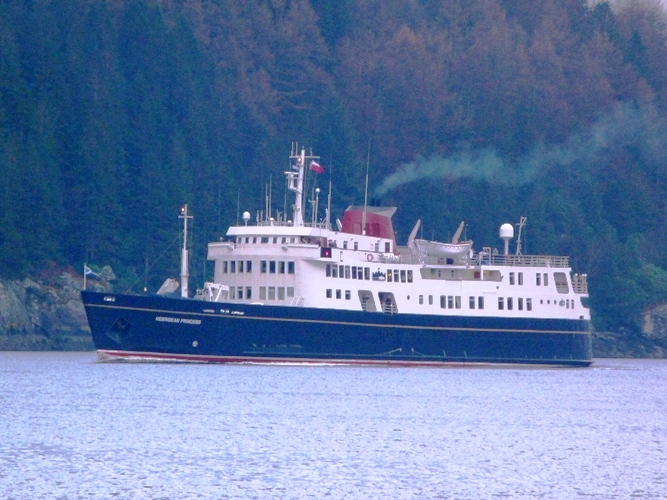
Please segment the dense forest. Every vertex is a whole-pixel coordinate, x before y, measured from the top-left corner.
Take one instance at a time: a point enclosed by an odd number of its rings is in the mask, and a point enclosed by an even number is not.
[[[0,17],[0,277],[20,278],[52,268],[112,265],[117,276],[116,289],[156,289],[165,277],[178,274],[179,207],[188,202],[194,215],[193,284],[200,285],[212,271],[205,261],[206,242],[220,238],[242,212],[263,210],[269,185],[274,212],[284,211],[284,172],[291,141],[299,141],[320,155],[333,185],[334,216],[340,217],[346,205],[363,202],[367,163],[373,197],[400,208],[394,220],[402,245],[417,218],[424,219],[424,237],[448,238],[464,219],[468,237],[480,244],[499,245],[498,225],[527,216],[523,252],[571,255],[574,271],[588,273],[595,327],[610,331],[638,332],[642,311],[667,299],[667,16],[657,0],[619,0],[611,5],[580,0],[247,0],[1,0]]]

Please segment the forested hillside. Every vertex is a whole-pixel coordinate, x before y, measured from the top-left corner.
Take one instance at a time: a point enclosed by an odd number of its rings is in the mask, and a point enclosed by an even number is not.
[[[178,210],[186,202],[194,213],[193,284],[200,285],[211,271],[204,260],[206,241],[218,239],[242,212],[263,210],[269,184],[275,211],[284,211],[284,172],[291,141],[299,141],[319,154],[333,182],[334,216],[340,217],[347,204],[363,202],[367,157],[373,196],[400,208],[394,221],[402,244],[417,218],[424,218],[424,236],[446,238],[465,220],[467,236],[480,244],[498,241],[498,225],[527,216],[523,253],[570,254],[576,272],[588,272],[594,320],[597,329],[637,332],[643,309],[667,300],[667,19],[657,0],[621,0],[589,7],[585,0],[247,0],[1,0],[0,11],[0,277],[9,278],[36,275],[51,266],[111,265],[118,277],[117,288],[155,289],[165,277],[178,274]]]

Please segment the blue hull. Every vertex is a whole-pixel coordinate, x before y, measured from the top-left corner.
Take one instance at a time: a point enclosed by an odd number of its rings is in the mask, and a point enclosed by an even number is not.
[[[157,296],[136,296],[81,292],[95,345],[101,356],[144,359],[211,362],[303,362],[398,365],[496,364],[500,363],[572,366],[589,366],[592,362],[591,337],[587,320],[510,318],[448,317],[429,315],[399,314],[392,315],[384,313],[206,302]]]

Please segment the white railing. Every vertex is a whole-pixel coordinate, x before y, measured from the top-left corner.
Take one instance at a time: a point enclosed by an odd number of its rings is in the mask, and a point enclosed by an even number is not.
[[[572,284],[573,292],[579,294],[588,294],[587,274],[578,274],[576,273],[572,275]]]

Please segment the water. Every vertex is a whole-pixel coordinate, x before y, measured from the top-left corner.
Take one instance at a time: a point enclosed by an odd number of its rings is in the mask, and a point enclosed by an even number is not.
[[[0,498],[335,498],[667,498],[667,361],[641,360],[598,360],[591,369],[425,369],[298,366],[260,366],[98,363],[93,353],[0,353]]]

